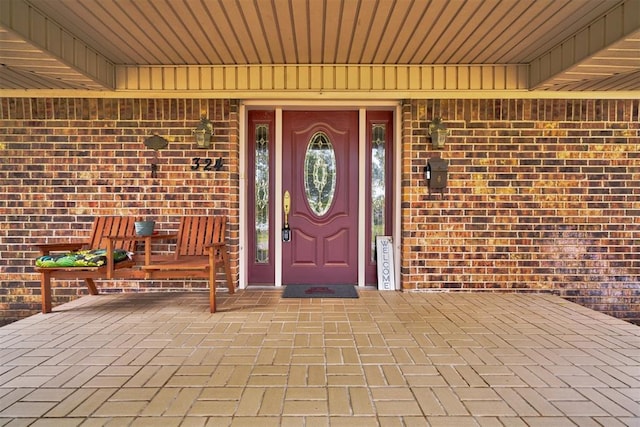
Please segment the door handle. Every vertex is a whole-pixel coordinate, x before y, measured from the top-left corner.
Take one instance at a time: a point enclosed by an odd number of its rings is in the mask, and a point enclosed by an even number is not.
[[[288,215],[290,211],[291,202],[290,195],[289,191],[285,191],[283,198],[283,203],[284,219],[284,223],[288,226]]]
[[[284,192],[283,199],[284,224],[282,232],[282,241],[286,242],[290,241],[291,235],[290,228],[288,222],[288,216],[290,211],[291,201],[289,190]]]

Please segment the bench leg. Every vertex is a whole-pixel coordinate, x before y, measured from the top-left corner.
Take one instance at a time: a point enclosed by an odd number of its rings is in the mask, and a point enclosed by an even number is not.
[[[229,294],[234,294],[235,290],[235,287],[232,278],[231,267],[230,269],[229,259],[227,251],[223,248],[222,253],[223,267],[224,267],[227,283],[228,290]]]
[[[209,271],[209,277],[210,299],[210,312],[215,314],[216,310],[216,274],[216,270],[214,266],[210,266]]]
[[[49,272],[45,271],[41,271],[41,287],[42,309],[42,314],[50,313],[52,310],[51,280],[51,276]]]
[[[85,278],[85,282],[87,285],[89,289],[90,294],[93,295],[98,295],[99,293],[96,286],[94,281],[90,278]]]

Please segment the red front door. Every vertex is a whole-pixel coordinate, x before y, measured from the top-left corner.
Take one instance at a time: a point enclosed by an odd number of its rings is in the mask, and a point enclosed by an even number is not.
[[[357,111],[317,112],[287,111],[283,113],[283,191],[290,193],[290,210],[286,219],[291,230],[291,240],[282,244],[283,264],[282,274],[283,284],[357,284],[358,238],[358,115]]]

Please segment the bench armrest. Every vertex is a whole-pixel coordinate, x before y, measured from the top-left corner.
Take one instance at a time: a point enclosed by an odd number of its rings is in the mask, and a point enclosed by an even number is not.
[[[209,248],[213,247],[214,248],[218,248],[226,246],[226,243],[224,242],[215,242],[217,243],[213,243],[205,245],[205,248]]]
[[[113,279],[114,275],[115,268],[114,251],[115,251],[114,242],[118,240],[127,240],[131,237],[120,237],[116,238],[111,236],[108,237],[107,244],[106,254],[107,260],[106,266],[107,274],[107,279]],[[130,260],[133,260],[132,255],[134,254],[130,252],[128,254]]]
[[[81,249],[86,246],[89,242],[78,242],[72,243],[66,242],[57,243],[39,244],[34,245],[41,253],[41,255],[47,255],[51,252],[56,252],[67,251],[65,252],[73,251]]]

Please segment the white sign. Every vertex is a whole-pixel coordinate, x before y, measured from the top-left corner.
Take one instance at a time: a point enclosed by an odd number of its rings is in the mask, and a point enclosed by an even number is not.
[[[376,236],[377,268],[378,290],[395,290],[395,276],[394,272],[393,249],[392,239],[391,236]]]

